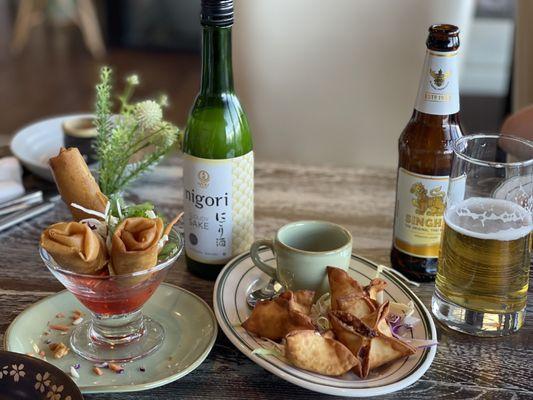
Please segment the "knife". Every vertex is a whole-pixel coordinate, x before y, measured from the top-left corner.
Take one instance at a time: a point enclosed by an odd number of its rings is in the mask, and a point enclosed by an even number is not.
[[[37,191],[20,197],[0,204],[0,216],[9,214],[18,211],[26,209],[33,205],[43,203],[43,195],[42,191]]]
[[[1,232],[19,223],[39,215],[48,211],[55,207],[55,200],[59,199],[60,196],[57,195],[52,197],[46,201],[42,203],[20,211],[15,212],[9,215],[0,218],[0,232]]]

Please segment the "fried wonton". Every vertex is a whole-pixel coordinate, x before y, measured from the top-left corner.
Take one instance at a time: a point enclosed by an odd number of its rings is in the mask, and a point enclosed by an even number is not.
[[[363,378],[361,358],[359,354],[361,350],[367,342],[367,338],[375,337],[376,332],[367,326],[361,321],[358,318],[347,312],[337,310],[330,312],[329,318],[332,329],[338,341],[342,343],[358,358],[359,362],[353,369],[353,373]]]
[[[289,307],[291,310],[300,312],[306,315],[310,314],[314,296],[315,292],[310,290],[300,290],[296,291],[287,291],[278,296],[289,301]]]
[[[360,368],[354,368],[354,372],[362,378],[366,378],[371,370],[378,367],[398,359],[414,354],[416,349],[400,340],[394,337],[385,335],[382,331],[381,323],[386,316],[386,308],[389,304],[385,304],[384,306],[377,310],[374,316],[367,319],[369,322],[373,321],[373,326],[370,326],[358,318],[347,312],[339,311],[332,311],[329,315],[332,328],[338,340],[346,346],[359,360],[360,364]]]
[[[362,360],[362,376],[367,376],[370,371],[395,360],[415,354],[416,349],[408,344],[394,337],[388,337],[378,334],[378,336],[369,341],[367,351],[367,355]]]
[[[393,336],[389,325],[387,322],[386,318],[389,313],[389,300],[382,304],[372,313],[359,319],[367,325],[375,329],[384,335],[389,337]]]
[[[328,330],[322,333],[322,335],[323,337],[331,339],[335,339],[335,335],[333,331],[332,330]]]
[[[337,308],[337,299],[352,295],[357,296],[364,297],[366,294],[362,286],[357,281],[350,277],[347,272],[339,268],[328,266],[327,271],[330,289],[332,310]]]
[[[329,376],[336,376],[344,374],[360,363],[355,356],[341,343],[331,338],[321,335],[313,330],[300,330],[289,333],[286,337],[285,356],[290,362],[297,367],[310,371]]]
[[[336,306],[337,307],[333,308],[333,301],[332,304],[332,309],[335,309],[348,312],[357,317],[362,318],[374,312],[376,308],[374,302],[370,298],[361,296],[356,294],[353,294],[342,297],[336,299]]]
[[[375,304],[368,295],[364,288],[345,271],[341,269],[328,266],[327,270],[330,288],[331,298],[331,309],[345,311],[361,318],[374,312],[376,308]]]
[[[387,282],[379,278],[375,278],[371,280],[370,284],[364,287],[364,290],[367,294],[372,300],[377,301],[379,296],[380,296],[382,291],[386,288],[387,284]]]
[[[258,336],[274,340],[280,340],[290,332],[297,330],[306,330],[310,329],[314,330],[314,325],[309,315],[314,292],[310,291],[287,291],[278,297],[271,300],[258,302],[253,310],[251,315],[242,325],[245,330]]]

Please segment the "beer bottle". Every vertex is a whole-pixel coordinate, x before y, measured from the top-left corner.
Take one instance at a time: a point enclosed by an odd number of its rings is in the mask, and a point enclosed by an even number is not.
[[[419,281],[430,281],[435,279],[445,203],[452,160],[452,142],[462,134],[459,116],[458,64],[459,34],[458,27],[448,24],[431,25],[426,43],[427,50],[415,106],[411,118],[399,138],[399,165],[397,175],[397,183],[393,243],[391,254],[391,262],[393,267],[411,279]]]
[[[232,72],[231,36],[233,21],[233,0],[201,0],[201,23],[203,28],[201,88],[189,115],[184,136],[183,180],[184,184],[184,229],[186,261],[188,269],[194,274],[207,279],[215,279],[226,262],[235,255],[249,249],[253,239],[253,163],[252,139],[247,117],[235,93]]]

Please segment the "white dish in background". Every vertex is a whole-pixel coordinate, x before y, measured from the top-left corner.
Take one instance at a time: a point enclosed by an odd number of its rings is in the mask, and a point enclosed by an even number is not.
[[[380,368],[378,372],[371,373],[367,379],[361,379],[351,372],[339,377],[330,377],[306,371],[288,364],[273,356],[262,356],[251,353],[254,349],[262,347],[260,342],[241,327],[242,322],[250,315],[251,311],[246,302],[246,295],[249,291],[266,285],[270,278],[254,265],[248,252],[231,260],[221,272],[215,284],[213,299],[215,315],[221,328],[233,344],[244,354],[253,361],[280,378],[307,389],[326,394],[353,397],[365,397],[382,395],[403,389],[420,379],[430,366],[436,354],[436,346],[419,350],[413,355]],[[413,301],[415,309],[413,316],[422,320],[412,329],[412,338],[437,340],[436,328],[428,310],[416,295],[393,275],[384,270],[379,277],[388,282],[383,299],[404,303]],[[359,256],[352,255],[349,271],[350,275],[365,286],[376,275],[377,265]],[[262,252],[264,259],[270,263],[276,263],[270,249]]]
[[[48,159],[53,156],[57,155],[64,142],[63,135],[62,124],[65,120],[83,117],[91,117],[91,114],[73,114],[60,116],[39,121],[31,124],[18,131],[13,138],[10,145],[11,152],[17,157],[26,168],[36,175],[42,178],[53,182],[53,177],[48,164]]]

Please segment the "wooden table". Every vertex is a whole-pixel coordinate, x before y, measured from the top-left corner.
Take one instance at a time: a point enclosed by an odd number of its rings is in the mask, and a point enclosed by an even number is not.
[[[393,216],[395,173],[388,169],[342,169],[326,167],[305,167],[257,162],[255,187],[256,201],[256,233],[258,237],[272,235],[278,227],[289,221],[305,219],[324,219],[346,226],[354,235],[354,252],[378,262],[388,264]],[[422,378],[408,389],[381,398],[386,399],[533,399],[533,308],[530,300],[526,325],[518,334],[500,339],[479,339],[449,331],[439,326],[439,344],[436,357],[431,367]],[[210,355],[198,369],[178,381],[153,390],[126,394],[85,395],[88,400],[149,399],[315,399],[328,397],[298,387],[284,381],[256,365],[238,351],[220,330],[216,343]],[[37,244],[41,230],[49,224],[69,218],[66,208],[62,203],[53,210],[29,223],[24,223],[0,235],[0,344],[10,322],[25,308],[43,297],[63,289],[62,285],[46,270],[37,253]],[[176,157],[137,183],[131,191],[132,199],[151,199],[169,216],[182,208],[182,172]],[[186,271],[184,261],[180,260],[170,272],[167,281],[198,294],[212,306],[213,283],[196,278]],[[414,290],[429,308],[433,284],[425,284]]]

